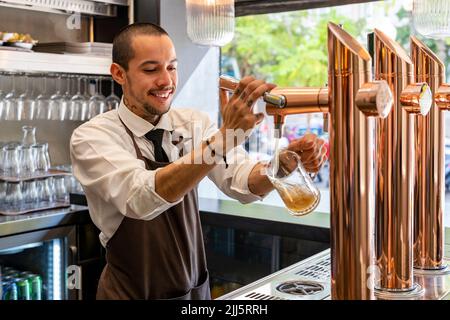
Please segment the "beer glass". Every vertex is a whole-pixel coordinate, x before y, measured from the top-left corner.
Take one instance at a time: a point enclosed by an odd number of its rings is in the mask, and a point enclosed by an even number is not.
[[[18,146],[14,144],[8,144],[3,147],[3,155],[4,161],[3,166],[4,174],[7,176],[17,177],[20,175],[21,171],[20,161],[19,156],[19,151],[20,151]]]
[[[269,179],[277,191],[290,213],[295,216],[302,216],[311,212],[316,208],[320,201],[320,193],[303,166],[299,156],[294,152],[285,149],[276,153],[274,157],[268,164],[266,168],[266,174]]]
[[[36,144],[36,127],[30,126],[22,126],[23,137],[22,138],[22,144],[25,146],[31,146],[35,144]]]

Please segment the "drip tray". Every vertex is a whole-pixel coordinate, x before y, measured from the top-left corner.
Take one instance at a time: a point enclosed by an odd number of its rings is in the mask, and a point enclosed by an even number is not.
[[[330,284],[331,280],[330,271],[331,264],[330,257],[330,250],[328,249],[310,258],[300,262],[262,279],[218,298],[218,300],[322,300],[330,298]]]

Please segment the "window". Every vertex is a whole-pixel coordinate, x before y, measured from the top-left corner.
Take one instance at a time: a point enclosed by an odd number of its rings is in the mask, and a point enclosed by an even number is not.
[[[395,1],[391,0],[333,7],[281,13],[236,17],[236,33],[233,42],[222,49],[221,72],[238,78],[250,74],[276,84],[281,87],[290,86],[302,86],[321,87],[327,83],[327,22],[332,21],[340,24],[361,43],[365,45],[367,34],[377,27],[401,44],[405,49],[409,51],[409,35],[416,33],[412,29],[411,17],[412,1]],[[309,131],[327,139],[327,135],[323,127],[323,119],[321,114],[287,116],[283,144],[285,146],[294,139]],[[257,159],[269,159],[273,151],[273,140],[269,133],[273,125],[273,119],[267,116],[244,146],[251,156]],[[315,180],[322,194],[321,203],[316,210],[329,212],[329,167],[327,162]],[[448,64],[447,73],[450,80],[450,40],[434,40],[427,39],[423,41]],[[446,137],[446,200],[447,224],[450,224],[450,130],[447,130]],[[263,202],[279,206],[284,206],[282,201],[274,191]],[[450,111],[446,116],[446,127],[450,129]],[[226,197],[218,191],[218,198]]]

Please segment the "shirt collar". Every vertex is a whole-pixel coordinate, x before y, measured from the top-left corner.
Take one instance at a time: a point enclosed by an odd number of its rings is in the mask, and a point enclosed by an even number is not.
[[[140,137],[144,136],[148,132],[157,128],[163,129],[168,131],[172,131],[173,129],[170,119],[168,114],[170,111],[162,115],[158,123],[154,125],[137,115],[132,112],[124,103],[122,98],[118,109],[118,113],[120,118],[123,122],[130,130],[135,136]]]

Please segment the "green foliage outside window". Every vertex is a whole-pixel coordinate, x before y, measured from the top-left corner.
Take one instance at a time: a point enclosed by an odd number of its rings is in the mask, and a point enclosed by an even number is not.
[[[327,42],[327,22],[331,21],[343,25],[346,31],[355,36],[360,35],[362,30],[365,30],[365,21],[362,19],[354,21],[349,17],[338,15],[334,9],[326,13],[313,14],[309,11],[300,11],[277,14],[259,15],[241,17],[236,19],[236,28],[235,37],[232,43],[222,49],[222,54],[236,58],[239,66],[241,75],[251,75],[275,83],[279,86],[323,86],[327,81],[327,67],[328,63]]]

